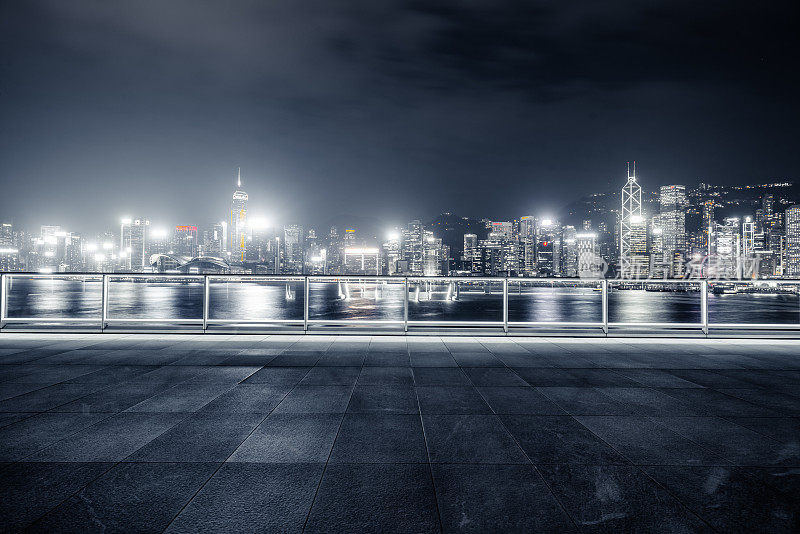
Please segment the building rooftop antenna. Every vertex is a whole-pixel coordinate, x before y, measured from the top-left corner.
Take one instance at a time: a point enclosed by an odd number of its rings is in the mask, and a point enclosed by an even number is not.
[[[241,188],[241,176],[240,167],[237,167],[237,187]]]

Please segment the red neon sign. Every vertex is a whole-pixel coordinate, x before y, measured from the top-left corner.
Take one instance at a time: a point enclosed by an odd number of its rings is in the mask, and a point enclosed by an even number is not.
[[[176,230],[179,232],[197,232],[197,227],[195,226],[176,226]]]

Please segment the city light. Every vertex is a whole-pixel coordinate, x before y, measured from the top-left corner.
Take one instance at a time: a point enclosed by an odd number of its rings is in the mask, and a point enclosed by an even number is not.
[[[261,231],[266,230],[272,227],[271,223],[265,218],[261,217],[249,217],[247,225],[248,223],[249,228],[255,231]]]
[[[164,239],[168,237],[169,231],[165,228],[158,227],[160,228],[152,228],[150,231],[150,236],[155,239]]]
[[[743,263],[755,259],[766,265],[759,272],[747,274],[752,278],[800,277],[800,240],[789,238],[800,233],[800,206],[792,206],[793,200],[756,189],[763,186],[732,187],[727,190],[753,190],[751,199],[728,202],[724,186],[702,187],[692,190],[677,184],[660,186],[652,217],[642,212],[642,185],[629,180],[622,190],[621,205],[593,206],[586,211],[535,218],[527,215],[498,220],[458,217],[467,224],[458,229],[448,223],[414,220],[402,226],[385,227],[383,239],[357,227],[336,226],[329,234],[319,227],[296,224],[280,226],[260,215],[247,215],[247,195],[239,189],[231,205],[231,219],[207,225],[150,226],[147,217],[122,217],[119,232],[96,233],[99,238],[83,240],[81,235],[63,230],[59,225],[44,225],[21,245],[6,236],[0,243],[0,257],[6,270],[37,270],[47,263],[64,272],[107,269],[119,272],[146,272],[152,269],[175,270],[174,264],[149,266],[149,259],[163,254],[189,260],[200,257],[217,258],[222,273],[314,274],[335,275],[360,274],[427,276],[447,275],[476,276],[571,277],[580,275],[579,255],[600,257],[610,276],[683,278],[691,262],[719,263],[718,272],[728,277],[743,276]],[[758,205],[755,216],[742,213],[740,217],[715,218],[713,211],[726,206]],[[699,229],[689,230],[688,212],[698,217]],[[8,236],[13,224],[3,223],[3,235]],[[313,265],[311,273],[303,267]]]

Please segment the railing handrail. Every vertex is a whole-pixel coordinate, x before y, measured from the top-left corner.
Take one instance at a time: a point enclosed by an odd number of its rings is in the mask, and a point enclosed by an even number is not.
[[[313,325],[373,324],[402,325],[404,332],[408,332],[409,326],[483,326],[500,327],[507,335],[511,328],[549,325],[569,328],[600,327],[607,336],[611,327],[665,327],[698,328],[707,336],[710,328],[744,328],[742,323],[710,323],[708,304],[709,287],[716,283],[749,285],[776,284],[800,284],[800,280],[727,280],[681,279],[647,280],[612,279],[493,277],[436,276],[330,275],[285,275],[220,273],[216,274],[170,273],[54,273],[4,272],[0,275],[0,330],[8,323],[39,322],[72,324],[98,321],[90,317],[36,318],[9,317],[8,308],[9,281],[18,277],[95,279],[101,282],[101,305],[100,330],[104,332],[110,323],[148,323],[171,321],[189,324],[200,324],[204,333],[213,324],[273,324],[302,326],[304,333]],[[120,318],[108,317],[110,281],[117,278],[145,279],[149,278],[203,281],[202,317],[179,319]],[[212,319],[210,315],[211,281],[223,281],[228,279],[240,280],[244,283],[262,280],[276,282],[293,281],[303,283],[303,317],[296,319]],[[458,321],[444,320],[425,321],[409,319],[409,286],[416,281],[441,282],[487,282],[498,283],[502,286],[502,315],[481,320]],[[342,280],[392,282],[403,285],[403,319],[327,319],[311,318],[309,311],[311,283],[316,281],[333,282]],[[700,323],[665,323],[610,321],[608,311],[608,297],[611,288],[622,284],[649,285],[670,284],[690,284],[699,286],[700,300]],[[520,282],[551,284],[560,283],[593,286],[601,290],[600,313],[600,321],[509,321],[509,296],[516,294],[508,287]],[[751,328],[800,329],[799,324],[776,324],[746,323]],[[491,294],[501,296],[499,287]]]

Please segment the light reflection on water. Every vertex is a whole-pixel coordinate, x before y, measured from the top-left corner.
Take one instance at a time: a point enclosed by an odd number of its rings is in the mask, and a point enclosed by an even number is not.
[[[210,319],[287,320],[303,320],[304,295],[303,281],[260,281],[256,282],[214,281],[210,287]],[[351,282],[343,286],[336,282],[311,282],[308,318],[326,320],[403,320],[403,282],[399,281],[390,283]],[[8,297],[8,316],[37,318],[64,317],[99,318],[101,311],[101,279],[82,281],[55,279],[28,279],[14,278]],[[109,318],[170,319],[202,318],[203,282],[178,283],[158,280],[145,283],[111,279],[109,286]],[[447,284],[413,285],[410,291],[409,321],[502,321],[502,283],[491,282],[488,288],[475,283],[460,285],[457,294]],[[533,283],[523,287],[509,285],[509,321],[601,322],[601,292],[588,287],[551,287],[547,284]],[[700,321],[700,292],[650,292],[639,290],[614,290],[609,293],[609,322],[647,322],[696,323]],[[760,323],[797,324],[800,320],[797,294],[708,294],[710,323]]]

